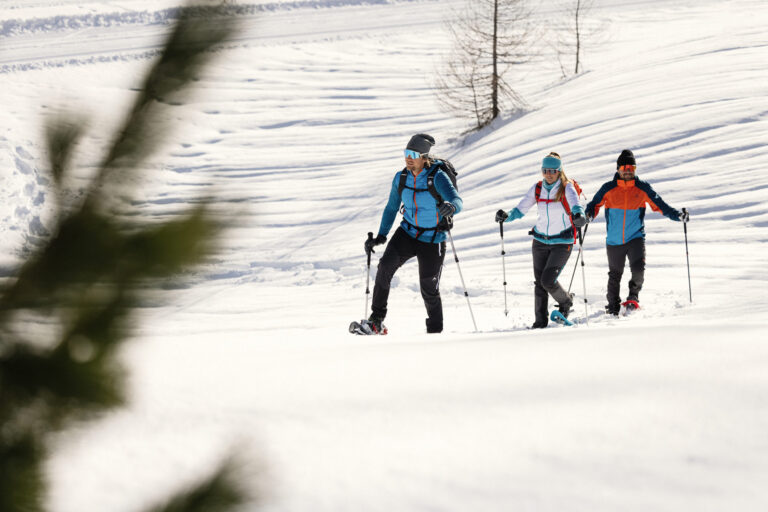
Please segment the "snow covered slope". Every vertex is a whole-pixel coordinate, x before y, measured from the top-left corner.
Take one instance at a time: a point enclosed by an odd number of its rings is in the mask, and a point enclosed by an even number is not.
[[[133,374],[134,402],[126,411],[61,436],[50,469],[54,484],[50,508],[60,512],[137,510],[182,480],[193,479],[234,442],[244,443],[243,454],[264,466],[269,496],[259,511],[402,510],[765,510],[768,446],[765,442],[768,350],[763,333],[767,315],[768,177],[762,170],[768,137],[764,60],[768,11],[763,1],[603,1],[590,18],[604,29],[586,50],[586,73],[563,81],[556,57],[547,49],[551,34],[539,34],[541,56],[524,67],[514,82],[531,107],[525,115],[502,119],[481,133],[462,138],[463,124],[437,109],[428,78],[451,46],[439,19],[460,1],[354,1],[236,2],[252,8],[240,38],[198,83],[194,99],[176,110],[177,131],[156,158],[140,213],[159,218],[175,215],[204,191],[216,190],[224,211],[238,214],[218,257],[189,277],[189,285],[171,306],[147,308],[139,339],[125,355]],[[0,97],[5,113],[0,124],[0,277],[8,275],[24,242],[46,234],[51,204],[40,132],[43,118],[65,105],[89,116],[92,136],[80,149],[80,171],[85,177],[169,26],[109,13],[160,12],[174,2],[50,2],[3,2],[0,20],[22,20],[0,34]],[[636,152],[639,173],[673,206],[690,208],[689,241],[693,302],[689,303],[682,225],[648,212],[647,269],[642,311],[627,320],[602,317],[607,269],[602,215],[589,229],[585,250],[589,325],[531,332],[533,293],[529,235],[534,213],[505,227],[510,314],[505,318],[498,227],[492,220],[497,208],[510,209],[538,178],[541,157],[555,149],[589,197],[614,174],[616,156],[626,147]],[[441,283],[447,332],[427,337],[415,263],[404,265],[393,282],[387,338],[363,339],[346,334],[346,325],[363,314],[365,278],[363,239],[378,226],[392,175],[403,166],[401,149],[412,134],[423,130],[437,137],[437,152],[456,163],[466,210],[456,219],[455,242],[480,332],[474,332],[454,261],[448,256]],[[31,20],[54,16],[77,21],[56,30]],[[581,275],[574,280],[578,316],[584,317]],[[96,25],[83,9],[122,23]],[[545,2],[535,16],[551,20],[553,8]],[[570,280],[573,260],[560,279]]]

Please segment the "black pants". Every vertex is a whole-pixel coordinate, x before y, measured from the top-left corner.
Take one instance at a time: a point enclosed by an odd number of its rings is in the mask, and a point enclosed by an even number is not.
[[[537,325],[546,326],[549,320],[548,309],[548,294],[560,305],[569,308],[572,304],[572,299],[566,291],[557,280],[572,251],[573,244],[558,244],[550,245],[542,243],[534,239],[532,249],[535,284],[535,321]]]
[[[372,302],[372,313],[381,319],[385,318],[387,311],[387,305],[391,281],[396,271],[408,260],[416,255],[418,263],[421,294],[425,304],[428,317],[426,322],[428,332],[441,332],[443,327],[443,318],[441,298],[439,292],[439,282],[444,259],[446,246],[445,242],[437,243],[430,243],[417,240],[408,235],[402,228],[398,228],[386,248],[379,262],[374,288]]]
[[[608,276],[607,292],[608,310],[618,312],[621,303],[620,294],[620,285],[626,261],[628,259],[631,272],[631,279],[629,283],[629,293],[627,299],[637,301],[644,281],[645,261],[645,243],[644,238],[637,238],[621,245],[606,245],[609,269]]]

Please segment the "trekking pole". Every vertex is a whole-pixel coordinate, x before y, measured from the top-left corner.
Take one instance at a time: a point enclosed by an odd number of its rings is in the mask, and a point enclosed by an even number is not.
[[[500,232],[501,242],[501,252],[502,258],[503,276],[504,298],[504,312],[505,316],[508,316],[507,295],[507,282],[506,277],[505,258],[505,254],[503,228],[503,221],[499,221]]]
[[[582,256],[581,243],[580,247],[576,262],[575,263],[574,268],[568,289],[568,293],[570,293],[571,288],[579,262],[579,260]],[[583,236],[586,237],[586,233],[588,228],[588,223],[584,228]],[[581,197],[586,201],[586,196],[578,189]],[[579,235],[581,235],[581,231],[579,228]]]
[[[453,252],[455,261],[457,265],[458,270],[464,291],[464,294],[467,300],[468,305],[470,313],[474,327],[476,333],[477,331],[477,327],[469,299],[469,296],[467,290],[460,267],[458,257],[455,248],[454,242],[450,231],[447,231]]]
[[[583,235],[580,227],[578,231],[579,243],[579,255],[582,255],[581,260],[582,275],[583,285],[584,303],[585,309],[585,321],[588,326],[588,303],[586,285],[585,270],[585,266],[583,254],[583,239],[586,234],[586,228],[589,226],[585,226]]]
[[[368,304],[370,292],[369,284],[370,280],[371,251],[371,250],[366,251],[367,255],[367,268],[366,275],[367,277],[365,294],[366,294],[364,314],[362,318],[367,318],[368,312]],[[368,239],[370,242],[373,238],[373,233],[368,231]]]
[[[577,268],[579,264],[579,260],[582,256],[582,248],[580,243],[580,245],[579,252],[578,252],[576,261],[568,289],[568,293],[571,293],[570,292]],[[583,237],[585,238],[588,227],[588,223],[584,228]]]
[[[689,299],[692,304],[692,293],[691,286],[690,269],[689,256],[687,235],[687,208],[682,208],[683,215],[686,217],[686,220],[683,222],[685,239],[686,254],[687,270],[688,274],[689,294]]]

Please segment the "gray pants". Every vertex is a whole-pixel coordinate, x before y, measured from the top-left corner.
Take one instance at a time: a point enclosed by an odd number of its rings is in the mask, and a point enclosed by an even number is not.
[[[621,245],[606,245],[609,269],[608,276],[607,292],[608,310],[612,312],[618,312],[621,304],[620,293],[620,285],[626,260],[629,261],[631,276],[629,283],[629,293],[626,299],[637,301],[644,282],[645,260],[645,243],[644,238],[637,238]]]
[[[572,251],[573,244],[558,244],[550,245],[542,243],[534,239],[532,249],[535,284],[535,324],[546,326],[549,320],[548,307],[548,295],[552,296],[559,306],[570,308],[573,300],[557,280]]]

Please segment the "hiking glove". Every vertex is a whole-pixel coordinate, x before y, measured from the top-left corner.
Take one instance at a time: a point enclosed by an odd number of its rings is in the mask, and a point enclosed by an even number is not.
[[[678,210],[674,209],[669,213],[669,218],[674,221],[681,221],[681,212]]]
[[[384,244],[387,238],[385,235],[379,234],[374,238],[370,239],[366,239],[364,245],[366,253],[375,252],[373,249],[374,246]]]
[[[577,213],[573,215],[573,225],[577,228],[581,228],[587,224],[587,218],[583,215],[581,213]]]
[[[507,219],[509,215],[503,210],[501,209],[496,212],[495,218],[495,222],[503,222]]]
[[[518,208],[514,208],[508,212],[505,217],[503,221],[504,222],[510,222],[523,217],[524,215]]]
[[[450,217],[455,213],[456,209],[452,203],[448,202],[443,202],[438,208],[438,212],[441,217]]]

